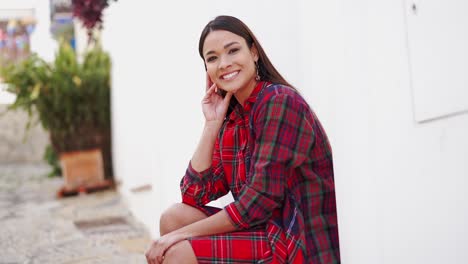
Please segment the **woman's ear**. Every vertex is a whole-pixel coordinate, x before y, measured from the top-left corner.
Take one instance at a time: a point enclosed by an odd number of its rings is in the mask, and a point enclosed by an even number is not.
[[[259,57],[258,55],[258,51],[256,45],[254,44],[256,43],[252,44],[251,51],[251,53],[253,57],[255,62],[258,62]]]

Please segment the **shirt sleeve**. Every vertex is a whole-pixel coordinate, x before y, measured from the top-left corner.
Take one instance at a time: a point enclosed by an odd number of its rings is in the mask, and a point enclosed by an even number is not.
[[[252,165],[250,169],[251,175],[248,175],[246,184],[241,191],[238,200],[226,206],[225,209],[234,225],[239,229],[245,229],[266,222],[271,216],[274,210],[282,206],[284,198],[285,187],[289,176],[294,169],[305,161],[314,143],[314,133],[312,127],[313,117],[307,114],[309,107],[305,108],[304,104],[290,95],[282,94],[276,94],[263,103],[256,112],[253,126],[255,137],[255,143],[252,155]]]
[[[223,167],[221,162],[218,139],[217,138],[213,154],[212,165],[206,170],[199,172],[193,169],[190,162],[185,174],[181,180],[180,185],[182,196],[182,201],[187,204],[197,206],[202,206],[228,193],[229,189],[225,176]]]

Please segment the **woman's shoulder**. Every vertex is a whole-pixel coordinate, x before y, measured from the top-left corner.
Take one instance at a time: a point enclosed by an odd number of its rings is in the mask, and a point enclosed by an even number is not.
[[[262,103],[266,103],[271,102],[277,100],[284,100],[284,98],[286,98],[296,103],[303,104],[307,104],[303,97],[302,97],[296,89],[290,86],[285,85],[277,83],[267,83],[262,92],[262,94],[260,100]]]
[[[292,95],[297,94],[297,92],[293,87],[282,84],[276,83],[266,83],[266,85],[264,91],[265,94],[274,95],[281,95],[279,94]]]

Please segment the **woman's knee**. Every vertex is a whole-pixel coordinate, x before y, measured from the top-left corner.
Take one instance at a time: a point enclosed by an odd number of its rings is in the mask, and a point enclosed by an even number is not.
[[[188,264],[193,263],[197,263],[196,255],[195,254],[192,248],[190,243],[186,240],[184,240],[174,245],[167,250],[164,256],[164,264],[180,263],[184,263]]]
[[[161,236],[168,233],[178,229],[184,226],[202,219],[207,217],[206,215],[197,209],[183,203],[176,203],[163,212],[160,218],[160,234]]]
[[[160,234],[161,236],[176,229],[177,229],[178,223],[179,222],[181,217],[182,217],[181,208],[182,207],[180,203],[178,203],[171,206],[162,213],[160,217]]]

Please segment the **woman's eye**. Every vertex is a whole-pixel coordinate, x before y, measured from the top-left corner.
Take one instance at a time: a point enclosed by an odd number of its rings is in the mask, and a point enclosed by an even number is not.
[[[237,52],[238,50],[239,52],[239,48],[234,48],[230,50],[229,53],[229,54],[233,54]]]
[[[214,56],[209,57],[207,58],[207,62],[211,62],[215,60],[217,58]]]

